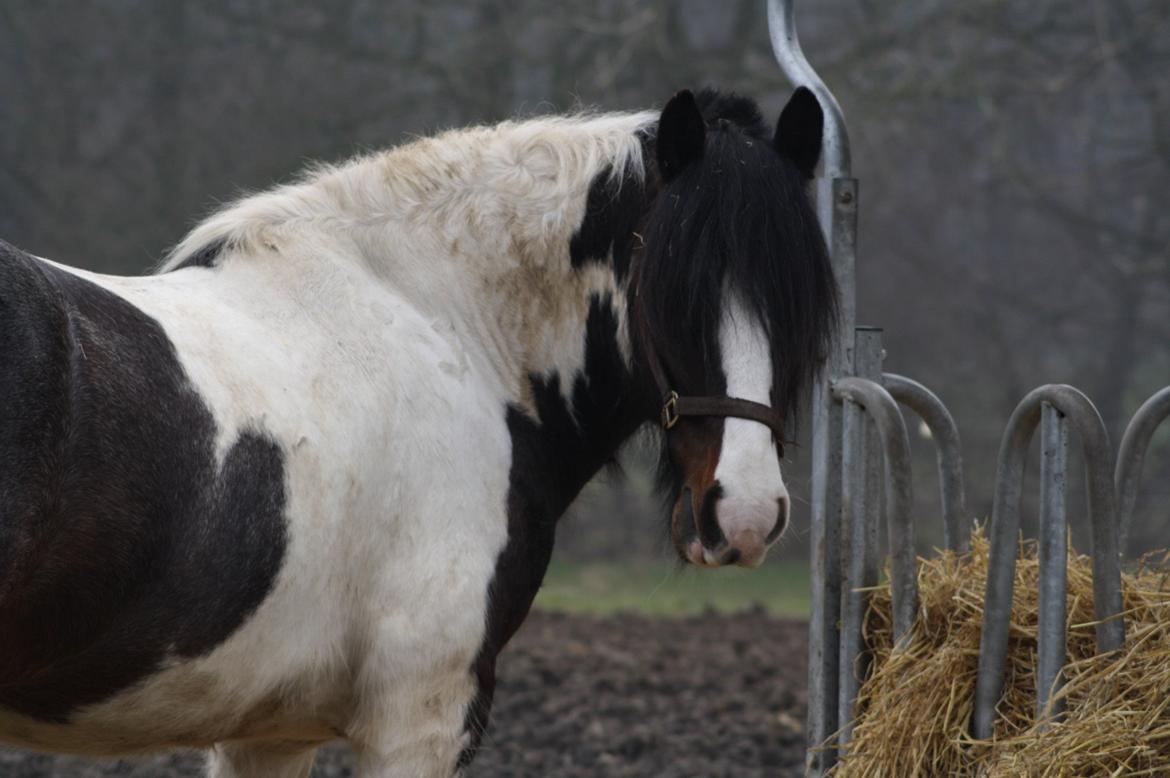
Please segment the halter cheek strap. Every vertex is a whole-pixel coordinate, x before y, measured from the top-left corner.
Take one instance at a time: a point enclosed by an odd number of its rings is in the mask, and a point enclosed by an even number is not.
[[[644,347],[649,367],[663,398],[661,413],[661,425],[668,430],[674,427],[682,416],[730,417],[741,418],[762,423],[771,429],[778,444],[783,440],[784,420],[780,413],[770,406],[748,400],[726,396],[685,396],[672,389],[664,369],[651,342],[647,338]]]

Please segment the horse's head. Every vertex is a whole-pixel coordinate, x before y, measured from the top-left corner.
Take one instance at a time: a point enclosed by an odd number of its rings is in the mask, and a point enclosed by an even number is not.
[[[815,96],[799,88],[782,111],[774,133],[750,99],[713,92],[679,92],[663,109],[654,141],[659,187],[645,224],[644,250],[634,274],[631,326],[646,380],[662,398],[665,430],[662,479],[669,499],[671,538],[680,556],[696,565],[758,565],[788,523],[791,502],[780,472],[785,424],[791,425],[801,397],[827,354],[836,321],[836,285],[810,197],[810,182],[820,154],[823,116]]]

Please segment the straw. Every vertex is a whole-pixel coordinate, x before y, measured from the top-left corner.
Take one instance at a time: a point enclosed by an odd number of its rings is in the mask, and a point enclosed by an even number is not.
[[[837,778],[928,776],[1049,776],[1170,775],[1170,581],[1164,571],[1144,565],[1122,578],[1128,640],[1119,655],[1096,656],[1091,566],[1088,556],[1070,554],[1068,573],[1068,637],[1064,687],[1056,695],[1065,700],[1066,712],[1062,722],[1035,722],[1038,563],[1034,543],[1022,543],[1016,572],[1005,686],[992,741],[974,741],[969,734],[978,659],[982,605],[988,569],[988,541],[977,528],[969,555],[946,552],[919,562],[920,611],[906,647],[893,652],[889,586],[872,589],[864,637],[875,658],[859,693],[852,739],[833,774]]]

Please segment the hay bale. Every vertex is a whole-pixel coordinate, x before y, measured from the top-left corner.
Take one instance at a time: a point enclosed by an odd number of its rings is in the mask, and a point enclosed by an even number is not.
[[[833,774],[839,778],[923,776],[1025,776],[1170,775],[1170,583],[1164,571],[1143,570],[1123,576],[1127,641],[1120,656],[1096,656],[1090,559],[1070,553],[1068,580],[1068,660],[1062,692],[1067,708],[1065,719],[1042,730],[1034,720],[1036,665],[1038,565],[1034,544],[1022,544],[1016,571],[1005,688],[992,741],[974,741],[969,733],[977,669],[983,600],[988,568],[988,541],[976,530],[969,557],[947,552],[920,562],[918,581],[922,599],[918,620],[905,650],[892,651],[891,595],[887,585],[873,590],[865,627],[865,640],[875,659],[860,692],[852,743]]]

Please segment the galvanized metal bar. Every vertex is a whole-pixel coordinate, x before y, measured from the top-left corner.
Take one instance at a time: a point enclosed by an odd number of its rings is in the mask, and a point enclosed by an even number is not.
[[[797,34],[795,19],[794,0],[768,0],[768,22],[774,54],[782,70],[790,82],[796,86],[806,86],[816,95],[824,111],[824,145],[822,151],[825,179],[845,178],[851,176],[851,156],[849,139],[842,111],[835,98],[804,56]]]
[[[890,549],[892,603],[895,644],[900,643],[909,633],[914,623],[918,608],[916,553],[914,538],[913,495],[908,435],[897,403],[879,383],[864,378],[846,377],[834,383],[834,396],[842,400],[850,400],[863,406],[875,423],[884,458],[885,486],[885,508]]]
[[[841,460],[840,430],[842,425],[842,407],[836,403],[826,403],[830,378],[844,370],[843,360],[835,356],[817,383],[813,407],[810,543],[810,582],[808,724],[807,730],[808,760],[806,767],[809,775],[821,775],[835,764],[835,751],[820,748],[838,729],[839,610],[841,586],[840,554]]]
[[[830,387],[835,379],[852,374],[853,351],[851,338],[840,337],[814,386],[812,442],[812,480],[810,534],[811,553],[810,566],[811,583],[809,637],[809,703],[807,741],[809,747],[806,771],[813,776],[824,774],[836,761],[836,751],[820,748],[838,729],[840,722],[838,710],[840,578],[841,405],[832,401]],[[854,319],[854,263],[857,222],[856,180],[837,179],[819,182],[818,214],[825,231],[839,291],[839,332],[852,332]]]
[[[854,268],[857,228],[857,182],[850,177],[851,166],[849,141],[839,104],[804,57],[796,34],[794,0],[769,0],[768,15],[770,35],[777,62],[794,86],[808,86],[818,98],[824,112],[822,175],[816,183],[817,213],[826,241],[839,291],[839,327],[846,336],[839,338],[815,387],[812,402],[812,465],[810,539],[810,567],[811,581],[809,635],[809,693],[807,739],[810,749],[806,768],[809,775],[821,775],[835,763],[836,751],[819,748],[837,731],[840,582],[841,405],[831,400],[832,381],[853,373],[852,334],[855,321],[855,289]]]
[[[884,483],[883,460],[879,455],[877,431],[874,421],[870,417],[864,428],[864,435],[867,442],[866,473],[866,528],[864,543],[867,550],[867,582],[877,583],[880,577],[879,538],[880,525],[883,513]],[[883,330],[876,327],[860,326],[855,329],[855,376],[881,383],[882,369],[885,353],[883,346]]]
[[[1067,525],[1065,501],[1068,451],[1068,422],[1051,403],[1043,402],[1041,406],[1041,448],[1039,532],[1038,555],[1039,560],[1037,684],[1036,719],[1059,715],[1063,706],[1058,698],[1052,709],[1048,710],[1050,698],[1059,687],[1061,671],[1066,659]]]
[[[943,517],[944,546],[948,549],[965,553],[970,549],[970,536],[966,525],[969,520],[965,500],[965,485],[959,432],[956,424],[948,409],[934,393],[922,384],[900,375],[887,373],[882,376],[883,385],[898,402],[914,411],[928,427],[935,443]]]
[[[839,725],[837,743],[843,746],[851,737],[852,706],[859,687],[856,662],[862,653],[861,636],[863,597],[859,590],[863,585],[865,549],[860,547],[865,528],[867,494],[865,488],[866,441],[865,436],[866,416],[863,408],[850,401],[845,401],[842,406],[841,563],[841,586],[838,679],[838,697]]]
[[[868,665],[868,655],[863,646],[863,622],[868,603],[868,588],[877,584],[879,577],[877,532],[880,518],[880,461],[876,449],[877,437],[873,422],[856,403],[844,400],[842,435],[842,574],[840,610],[841,618],[838,703],[840,721],[838,743],[843,746],[851,739],[854,702]],[[871,380],[880,378],[882,354],[881,329],[858,326],[854,334],[856,367],[858,374]]]
[[[1139,408],[1127,426],[1120,445],[1114,480],[1118,498],[1119,522],[1119,550],[1123,555],[1126,550],[1144,461],[1152,436],[1163,421],[1170,417],[1170,385],[1155,393]]]
[[[990,536],[990,554],[972,728],[975,738],[986,739],[993,734],[994,712],[1003,688],[1019,527],[1020,496],[1028,445],[1041,416],[1041,404],[1048,402],[1065,416],[1080,438],[1086,466],[1087,496],[1092,532],[1092,559],[1098,652],[1107,652],[1121,647],[1124,642],[1124,623],[1121,616],[1120,560],[1117,551],[1116,503],[1112,480],[1112,454],[1106,429],[1097,410],[1084,394],[1068,385],[1045,385],[1030,392],[1019,404],[1010,418],[1000,448]]]

